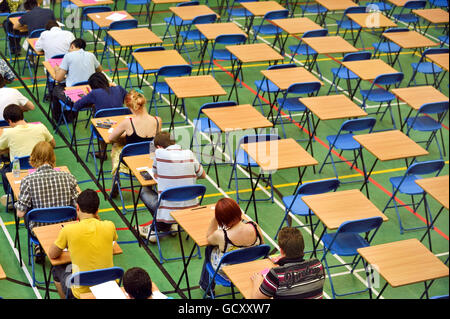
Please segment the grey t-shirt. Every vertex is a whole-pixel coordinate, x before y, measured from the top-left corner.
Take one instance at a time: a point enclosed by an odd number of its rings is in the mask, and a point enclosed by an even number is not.
[[[87,81],[91,75],[95,72],[97,68],[100,64],[93,53],[82,50],[84,49],[80,49],[75,51],[69,52],[65,55],[61,63],[60,68],[67,72],[67,76],[65,81],[67,86],[72,86],[78,82]]]

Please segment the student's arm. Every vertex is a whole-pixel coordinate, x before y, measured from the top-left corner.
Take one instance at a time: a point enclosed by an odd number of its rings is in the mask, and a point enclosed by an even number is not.
[[[27,102],[21,107],[23,111],[31,111],[35,109],[35,106],[29,99],[28,102]]]
[[[255,273],[251,276],[252,286],[252,293],[250,297],[250,299],[269,299],[270,297],[264,294],[260,291],[260,287],[264,279],[263,275],[259,273]]]
[[[58,247],[53,243],[49,250],[48,255],[49,258],[53,259],[57,258],[62,254],[63,250]]]
[[[25,22],[23,22],[23,17],[20,18],[20,19],[13,21],[11,21],[13,25],[13,29],[18,30],[25,25],[23,24],[21,24]],[[21,22],[22,20],[22,23]]]
[[[52,259],[57,258],[61,255],[63,251],[67,246],[68,242],[67,239],[67,235],[64,228],[61,228],[61,229],[56,240],[52,245],[49,250],[48,255],[48,257]]]
[[[124,119],[114,128],[109,137],[111,142],[118,142],[122,136],[126,131],[126,122],[130,120],[126,119]]]
[[[58,66],[56,66],[54,67],[55,73],[55,80],[58,82],[64,82],[67,71]]]
[[[218,228],[218,224],[216,219],[212,218],[206,234],[207,238],[208,245],[217,246],[219,246],[223,241],[223,233]]]
[[[74,103],[73,109],[74,111],[78,111],[83,108],[87,106],[89,106],[95,104],[95,97],[93,91],[91,91],[86,95],[81,98],[81,99]]]

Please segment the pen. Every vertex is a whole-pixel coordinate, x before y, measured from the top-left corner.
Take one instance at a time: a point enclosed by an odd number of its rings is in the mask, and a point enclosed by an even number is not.
[[[200,206],[196,208],[194,208],[191,210],[196,210],[204,208],[206,208],[206,206]]]

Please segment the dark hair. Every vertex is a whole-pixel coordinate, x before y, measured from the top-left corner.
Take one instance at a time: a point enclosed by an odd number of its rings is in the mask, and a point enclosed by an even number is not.
[[[21,107],[19,105],[13,104],[9,104],[11,105],[6,106],[3,112],[3,117],[5,121],[9,121],[8,120],[14,123],[24,119],[23,111]]]
[[[6,82],[2,74],[0,74],[0,88],[3,88],[6,84]]]
[[[54,27],[58,27],[59,26],[57,22],[55,21],[57,20],[49,20],[45,26],[45,29],[48,30],[49,30]]]
[[[283,251],[287,258],[296,258],[304,256],[304,240],[302,235],[299,229],[292,227],[285,227],[280,230],[278,237],[278,242],[279,246]]]
[[[77,203],[80,209],[83,213],[94,214],[98,211],[100,200],[98,194],[94,190],[90,189],[86,189],[78,195],[77,199]]]
[[[216,203],[215,208],[215,217],[217,221],[219,226],[224,227],[231,227],[238,223],[242,218],[242,213],[240,207],[234,199],[228,198],[222,198]]]
[[[86,41],[84,39],[78,38],[74,40],[71,43],[71,45],[73,45],[77,48],[81,49],[85,49],[86,47]]]
[[[171,135],[168,131],[164,131],[162,132],[157,132],[154,138],[154,143],[155,147],[161,147],[166,148],[171,145],[174,145],[176,140],[172,139]]]
[[[148,273],[143,269],[139,267],[135,267],[128,269],[125,273],[123,277],[123,286],[125,290],[132,298],[137,299],[145,299],[149,298],[152,294],[152,282]]]
[[[24,4],[24,9],[27,10],[31,10],[36,7],[38,6],[38,1],[36,0],[26,0]]]
[[[95,72],[90,77],[89,76],[88,83],[92,90],[97,89],[104,89],[108,91],[110,87],[108,79],[106,77],[103,72]]]

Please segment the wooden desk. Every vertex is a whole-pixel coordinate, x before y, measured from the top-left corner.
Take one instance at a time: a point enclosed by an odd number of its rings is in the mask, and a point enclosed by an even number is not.
[[[69,0],[78,7],[82,8],[92,6],[107,5],[114,4],[114,1],[112,0],[97,0],[93,1],[73,0]]]
[[[275,1],[258,1],[254,2],[241,2],[240,5],[250,13],[250,20],[247,25],[246,33],[249,34],[254,22],[254,17],[263,17],[267,13],[272,11],[287,10],[281,4]],[[256,41],[256,32],[253,37]]]
[[[189,63],[175,50],[165,50],[161,51],[138,52],[132,53],[133,56],[142,68],[146,71],[152,70],[156,71],[164,66],[173,65],[188,65]]]
[[[151,27],[152,19],[156,6],[157,5],[175,4],[184,2],[188,2],[191,0],[184,1],[186,0],[154,0],[150,1],[150,6],[151,6],[149,14],[149,27]]]
[[[449,19],[449,13],[446,11],[440,8],[433,8],[429,9],[420,9],[412,10],[413,13],[425,20],[428,21],[428,25],[426,27],[424,31],[424,33],[426,33],[431,24],[442,24],[446,25],[447,30],[448,29]]]
[[[442,68],[446,71],[449,71],[449,53],[444,53],[440,54],[432,54],[425,56],[429,59],[434,63],[441,67]]]
[[[382,35],[386,38],[398,45],[403,49],[412,49],[430,47],[439,45],[439,43],[433,41],[421,34],[415,31],[411,30],[406,32],[393,32],[383,33]]]
[[[426,282],[427,281],[449,276],[449,268],[433,254],[421,243],[416,238],[394,242],[357,249],[358,253],[370,264],[371,264],[387,282],[379,293],[378,298],[381,296],[388,284],[394,288],[417,283],[425,282],[425,286],[426,294],[428,289]]]
[[[296,83],[313,82],[320,82],[323,86],[323,83],[314,75],[303,67],[291,67],[293,68],[288,68],[268,70],[261,70],[261,72],[265,77],[276,85],[279,89],[281,91],[287,90],[291,85]]]
[[[241,293],[244,298],[248,299],[252,296],[253,283],[251,277],[255,272],[259,272],[264,270],[268,268],[272,268],[276,266],[270,259],[266,258],[266,259],[255,260],[255,261],[224,266],[222,269],[227,276],[233,284]]]
[[[330,10],[330,12],[339,11],[344,11],[348,8],[353,7],[358,7],[358,4],[350,0],[313,0],[321,6],[327,9],[326,11],[320,14],[321,16],[322,23],[321,24],[326,27],[326,22],[325,20],[327,15]]]
[[[122,10],[119,11],[112,11],[93,13],[87,14],[87,17],[93,21],[95,23],[101,28],[108,28],[113,21],[113,20],[107,18],[114,14],[121,14],[126,15],[119,21],[128,20],[135,20],[135,18],[126,11]]]
[[[217,36],[228,34],[241,34],[247,36],[247,35],[239,26],[232,22],[225,22],[223,23],[219,23],[199,24],[195,24],[196,29],[201,33],[202,33],[205,38],[210,41],[215,40]]]
[[[397,27],[397,24],[381,13],[379,12],[373,12],[369,13],[353,13],[347,14],[347,17],[361,27],[358,31],[356,38],[355,36],[354,45],[360,36],[362,29],[377,29],[379,28],[384,29],[393,27]],[[365,47],[361,37],[361,43],[364,50]]]

